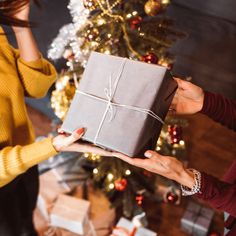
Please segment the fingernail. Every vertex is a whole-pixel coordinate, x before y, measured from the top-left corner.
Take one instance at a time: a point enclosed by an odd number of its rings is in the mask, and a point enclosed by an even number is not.
[[[65,134],[65,132],[63,130],[59,129],[58,132],[60,134]]]
[[[79,135],[83,134],[85,131],[85,129],[83,128],[78,128],[80,129],[76,130],[76,133]]]
[[[152,155],[152,153],[148,151],[147,152],[146,151],[144,155],[146,156],[144,157],[150,158]]]

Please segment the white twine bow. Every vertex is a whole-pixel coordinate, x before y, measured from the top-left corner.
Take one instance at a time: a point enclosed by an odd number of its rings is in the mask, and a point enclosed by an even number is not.
[[[112,75],[110,75],[109,80],[109,89],[107,88],[104,89],[104,92],[107,98],[107,101],[108,111],[110,114],[110,118],[109,118],[108,122],[111,122],[114,117],[114,106],[112,106]]]
[[[129,105],[116,103],[112,101],[118,85],[120,79],[124,69],[125,64],[127,60],[128,59],[123,59],[123,60],[119,69],[119,72],[116,78],[113,88],[112,87],[112,75],[110,75],[109,80],[109,87],[104,89],[105,94],[107,98],[107,99],[102,98],[76,89],[76,93],[101,101],[107,103],[107,105],[102,117],[102,118],[93,141],[94,144],[97,144],[97,140],[101,130],[106,117],[108,112],[110,113],[109,123],[114,117],[114,106],[117,107],[121,107],[135,111],[143,113],[147,115],[149,115],[163,124],[164,124],[164,121],[156,114],[152,111],[148,109]]]

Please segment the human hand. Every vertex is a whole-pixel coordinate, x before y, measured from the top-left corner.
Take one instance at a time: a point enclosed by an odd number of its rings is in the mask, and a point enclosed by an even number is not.
[[[77,141],[83,136],[84,132],[84,128],[80,128],[76,130],[69,136],[63,132],[59,131],[60,134],[57,136],[53,138],[53,145],[56,150],[56,151],[60,152],[61,151],[65,151],[84,152],[88,152],[104,156],[112,156],[112,153],[108,151],[102,149],[93,145],[85,143],[79,143],[75,142]]]
[[[192,172],[186,169],[180,161],[173,157],[167,156],[163,156],[154,151],[148,150],[148,151],[144,153],[147,158],[148,159],[136,158],[132,158],[120,153],[113,152],[113,156],[117,157],[126,162],[132,165],[143,168],[149,171],[160,175],[169,179],[174,180],[179,183],[190,188],[194,187],[194,176]]]
[[[15,18],[20,20],[27,21],[29,20],[30,6],[30,1],[25,1],[21,4],[23,5],[15,12],[14,16]]]
[[[178,88],[175,95],[171,105],[170,107],[170,111],[174,111],[178,114],[193,114],[198,112],[202,109],[203,105],[204,98],[204,94],[203,90],[199,87],[195,85],[190,82],[176,78],[174,78],[175,80],[178,84]]]
[[[12,17],[19,21],[24,22],[24,25],[29,25],[29,20],[30,6],[30,2],[29,0],[25,0],[18,4],[17,8],[13,11],[13,13]],[[29,27],[21,27],[14,25],[13,24],[12,28],[15,33],[18,34],[21,32],[28,31],[30,31]],[[11,3],[14,4],[14,3],[15,2]]]

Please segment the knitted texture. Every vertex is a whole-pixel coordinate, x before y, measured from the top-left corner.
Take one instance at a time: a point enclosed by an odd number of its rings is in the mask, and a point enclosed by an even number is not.
[[[51,138],[47,138],[39,142],[34,142],[35,137],[31,122],[30,121],[27,114],[24,98],[26,96],[37,98],[43,97],[56,79],[56,72],[53,66],[48,62],[42,58],[32,62],[27,62],[21,59],[18,51],[10,46],[4,33],[0,26],[0,188],[11,181],[17,176],[24,172],[31,167],[56,154]]]

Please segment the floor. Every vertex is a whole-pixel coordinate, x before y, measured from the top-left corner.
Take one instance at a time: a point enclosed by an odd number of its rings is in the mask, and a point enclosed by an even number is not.
[[[208,118],[200,114],[186,117],[189,122],[189,126],[184,129],[184,136],[188,150],[189,166],[208,173],[220,178],[222,177],[227,169],[235,158],[236,148],[235,143],[236,137],[236,133],[214,122]],[[189,199],[188,198],[184,198],[179,206],[175,206],[166,204],[157,205],[154,207],[150,206],[148,210],[149,224],[149,228],[159,233],[158,236],[182,236],[186,235],[180,228],[180,220]],[[47,135],[51,129],[51,123],[49,119],[39,112],[30,107],[28,107],[29,114],[34,126],[37,135]],[[211,232],[218,232],[222,236],[223,228],[223,214],[216,211],[211,228]]]

